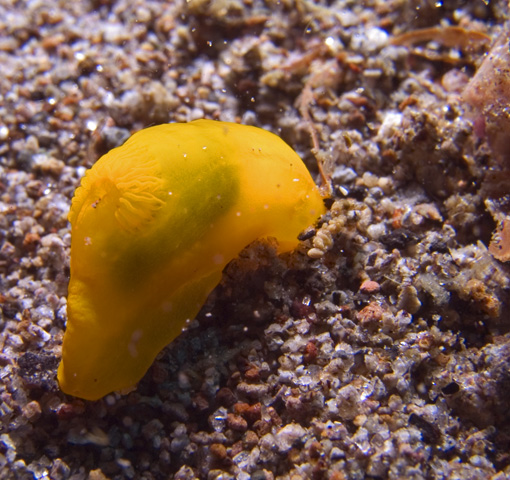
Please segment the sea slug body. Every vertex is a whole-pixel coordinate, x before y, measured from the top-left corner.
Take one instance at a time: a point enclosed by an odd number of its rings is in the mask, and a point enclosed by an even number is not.
[[[274,237],[278,240],[280,253],[296,248],[298,234],[325,212],[322,197],[304,164],[295,152],[277,136],[260,128],[209,120],[198,120],[185,124],[168,124],[147,128],[135,134],[123,145],[106,154],[87,172],[75,194],[69,215],[71,226],[71,275],[68,294],[68,319],[58,374],[59,384],[64,392],[84,399],[95,400],[113,391],[132,386],[143,376],[160,350],[180,334],[187,320],[195,317],[211,291],[219,283],[224,267],[245,247],[258,238]]]

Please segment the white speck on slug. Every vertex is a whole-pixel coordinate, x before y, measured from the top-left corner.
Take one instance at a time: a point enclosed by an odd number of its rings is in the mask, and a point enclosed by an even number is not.
[[[137,343],[138,343],[141,338],[144,332],[140,329],[136,329],[131,336],[130,343],[129,341],[128,348],[129,354],[134,358],[138,357]]]

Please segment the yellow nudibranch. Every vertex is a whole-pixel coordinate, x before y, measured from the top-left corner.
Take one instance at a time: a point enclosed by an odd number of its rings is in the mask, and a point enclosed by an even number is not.
[[[85,175],[73,199],[69,216],[72,232],[67,324],[58,374],[59,385],[65,393],[94,401],[112,391],[134,386],[148,369],[159,351],[180,334],[188,319],[193,319],[220,280],[224,267],[245,247],[258,238],[274,237],[278,240],[280,253],[296,248],[298,234],[317,219],[325,210],[319,191],[299,156],[280,137],[259,128],[210,120],[198,120],[185,124],[169,124],[150,127],[136,133],[124,144],[101,157]]]

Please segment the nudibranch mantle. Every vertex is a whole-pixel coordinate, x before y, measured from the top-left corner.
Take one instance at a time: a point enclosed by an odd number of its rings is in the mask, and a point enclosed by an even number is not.
[[[197,120],[186,124],[167,124],[147,128],[136,133],[120,146],[101,157],[85,175],[73,199],[69,216],[71,224],[71,274],[68,293],[68,318],[58,375],[59,384],[64,392],[84,399],[95,400],[113,391],[133,386],[145,373],[160,350],[180,334],[187,320],[195,317],[209,294],[220,281],[223,268],[245,247],[258,238],[276,237],[280,253],[296,248],[298,234],[317,219],[325,210],[319,191],[300,157],[279,137],[260,128],[210,120]]]

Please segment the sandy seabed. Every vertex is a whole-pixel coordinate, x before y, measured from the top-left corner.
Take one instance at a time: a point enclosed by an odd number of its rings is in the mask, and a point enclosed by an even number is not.
[[[332,479],[505,479],[510,477],[510,361],[509,268],[487,251],[495,222],[486,205],[484,180],[499,165],[483,135],[474,135],[473,118],[460,94],[503,28],[510,9],[505,2],[238,0],[138,1],[0,1],[0,479]],[[66,317],[70,232],[67,216],[73,192],[96,159],[140,129],[153,124],[191,121],[202,117],[255,125],[277,133],[299,153],[319,183],[317,161],[323,162],[333,190],[327,213],[293,253],[277,257],[272,242],[257,242],[226,268],[222,281],[188,329],[161,354],[135,390],[89,402],[63,395],[55,381]]]

